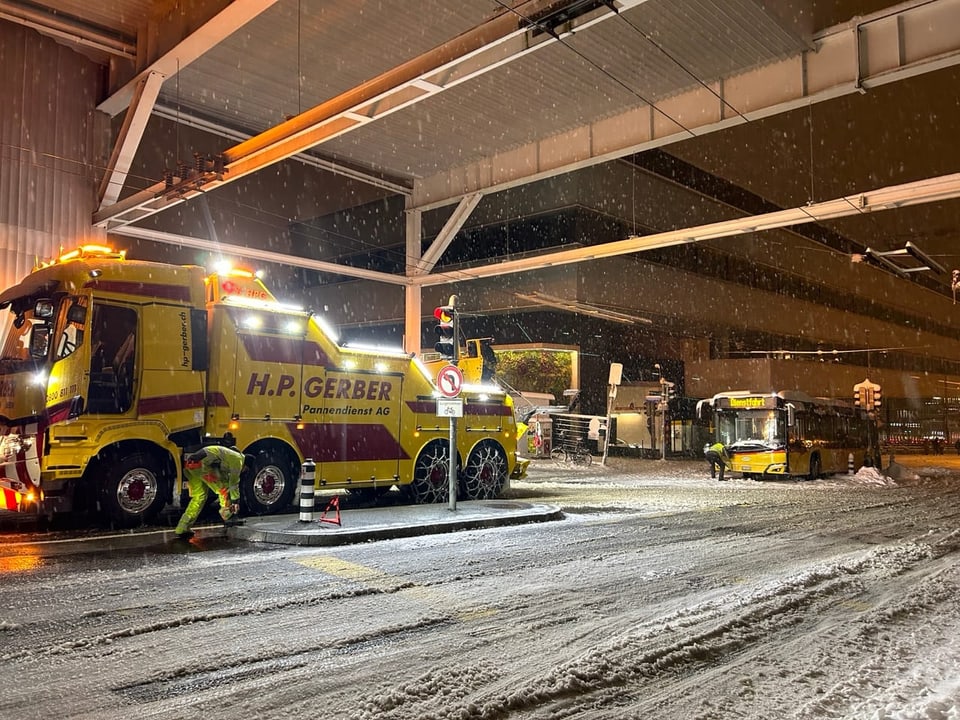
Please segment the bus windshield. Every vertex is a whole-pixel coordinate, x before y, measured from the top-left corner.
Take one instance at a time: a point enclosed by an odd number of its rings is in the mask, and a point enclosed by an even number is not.
[[[774,449],[783,447],[787,436],[785,414],[777,411],[767,409],[765,410],[752,410],[720,411],[717,415],[719,438],[727,447],[734,450],[757,449]]]

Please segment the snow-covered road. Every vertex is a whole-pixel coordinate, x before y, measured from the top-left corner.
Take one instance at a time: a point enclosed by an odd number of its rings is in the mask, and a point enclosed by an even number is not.
[[[562,521],[330,548],[270,547],[214,541],[180,550],[164,545],[109,555],[0,556],[0,670],[7,682],[0,696],[0,718],[333,718],[385,720],[532,718],[854,718],[947,720],[960,718],[960,567],[960,470],[906,468],[893,481],[870,471],[808,483],[710,482],[701,463],[611,460],[606,468],[562,470],[543,462],[509,492],[515,497],[560,504],[568,516]]]

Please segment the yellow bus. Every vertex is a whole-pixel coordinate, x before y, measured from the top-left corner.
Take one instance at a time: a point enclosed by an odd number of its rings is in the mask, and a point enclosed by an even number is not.
[[[813,480],[825,475],[847,471],[851,457],[855,468],[876,463],[876,431],[873,419],[864,411],[845,401],[823,398],[814,398],[796,390],[764,393],[738,391],[718,394],[700,403],[701,417],[708,415],[712,420],[714,441],[722,442],[727,448],[731,458],[728,468],[748,478],[793,477]]]

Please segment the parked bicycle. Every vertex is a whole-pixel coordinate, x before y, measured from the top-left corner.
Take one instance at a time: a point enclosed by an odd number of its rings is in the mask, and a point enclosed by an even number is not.
[[[551,452],[551,459],[558,464],[576,465],[586,467],[592,464],[593,458],[589,450],[580,443],[570,445],[562,445],[554,447]]]

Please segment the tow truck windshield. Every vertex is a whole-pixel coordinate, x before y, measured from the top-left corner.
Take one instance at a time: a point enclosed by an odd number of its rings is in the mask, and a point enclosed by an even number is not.
[[[50,361],[61,359],[73,353],[82,342],[84,321],[86,316],[86,298],[73,296],[64,296],[56,301],[41,299],[35,301],[29,298],[14,301],[4,319],[3,337],[5,338],[0,356],[0,366],[6,373],[27,369],[33,369]]]
[[[11,311],[6,315],[4,333],[5,338],[0,363],[5,371],[15,371],[22,368],[35,367],[36,359],[31,356],[31,341],[34,325],[45,323],[34,316],[34,307],[18,312],[11,307]]]

